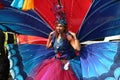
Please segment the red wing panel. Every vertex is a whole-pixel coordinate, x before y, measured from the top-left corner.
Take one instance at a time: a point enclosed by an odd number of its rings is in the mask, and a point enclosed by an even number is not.
[[[63,9],[66,15],[67,20],[68,24],[69,31],[70,30],[74,32],[77,32],[80,27],[81,24],[89,8],[91,3],[92,3],[92,0],[68,0],[70,1],[66,0],[61,0],[61,4],[63,5]],[[40,0],[35,0],[35,10],[37,10],[37,11],[44,19],[54,30],[56,18],[55,13],[54,6],[55,8],[54,4],[58,4],[58,2],[57,2],[58,0],[44,0],[38,1]]]
[[[21,44],[46,44],[47,40],[47,39],[40,37],[33,36],[21,35],[17,35],[18,43]]]
[[[88,0],[72,0],[66,1],[68,0],[62,0],[62,3],[64,7],[64,11],[65,11],[68,23],[69,30],[74,31],[72,32],[77,32],[80,27],[81,24],[89,8],[92,1]]]
[[[54,29],[54,24],[56,19],[54,14],[53,5],[53,4],[51,0],[36,0],[34,1],[35,5],[35,9],[42,17],[42,19],[43,17],[45,21]]]

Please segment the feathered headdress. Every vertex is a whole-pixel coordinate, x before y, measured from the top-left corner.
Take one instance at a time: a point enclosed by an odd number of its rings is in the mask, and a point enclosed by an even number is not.
[[[58,4],[53,6],[56,6],[54,7],[56,19],[56,22],[64,25],[67,25],[66,17],[65,13],[63,9],[63,7],[60,1],[61,0],[58,0]]]

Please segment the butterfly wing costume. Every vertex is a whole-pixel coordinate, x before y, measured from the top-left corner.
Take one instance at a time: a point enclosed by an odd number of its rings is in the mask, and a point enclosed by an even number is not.
[[[40,41],[39,44],[28,44],[30,43],[22,44],[10,44],[8,45],[9,55],[10,65],[11,63],[10,70],[11,74],[14,80],[112,80],[119,80],[120,78],[120,59],[119,61],[120,53],[120,43],[118,42],[105,42],[87,45],[82,47],[79,53],[81,55],[75,56],[71,54],[75,52],[73,52],[69,51],[71,50],[69,45],[66,47],[64,47],[60,50],[67,49],[67,53],[71,52],[69,53],[75,58],[70,58],[72,57],[67,54],[67,58],[69,61],[69,65],[61,63],[61,61],[54,58],[56,54],[54,49],[53,48],[48,50],[45,46],[45,42]],[[120,23],[119,24],[120,16],[120,11],[118,10],[120,6],[120,1],[118,0],[94,0],[93,2],[89,0],[72,0],[68,1],[64,0],[61,0],[62,5],[64,10],[66,14],[66,18],[68,23],[69,29],[77,34],[78,39],[82,42],[89,40],[93,40],[99,38],[107,37],[108,36],[119,35],[120,33],[119,27]],[[56,0],[41,0],[43,1],[35,0],[3,0],[0,2],[4,5],[4,9],[2,5],[0,11],[0,29],[4,31],[8,31],[13,32],[20,35],[23,34],[26,36],[23,36],[29,39],[28,36],[39,36],[35,39],[42,40],[41,39],[47,40],[49,33],[55,29],[55,25],[54,23],[56,19],[55,12],[55,5],[60,3]],[[60,46],[67,44],[67,41],[62,41],[61,39],[61,43]],[[30,3],[34,3],[34,5],[29,6]],[[67,70],[68,66],[69,66],[70,70]],[[54,46],[57,46],[57,42],[56,45]]]

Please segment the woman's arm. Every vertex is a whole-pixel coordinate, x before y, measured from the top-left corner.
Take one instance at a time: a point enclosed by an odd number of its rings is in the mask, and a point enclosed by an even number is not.
[[[80,51],[81,46],[79,41],[76,36],[76,34],[70,31],[68,32],[72,35],[68,35],[68,37],[67,37],[70,42],[70,43],[72,46],[76,51]]]
[[[48,48],[48,49],[52,47],[52,36],[54,32],[54,31],[50,33],[48,37],[47,43],[46,44],[46,48]]]

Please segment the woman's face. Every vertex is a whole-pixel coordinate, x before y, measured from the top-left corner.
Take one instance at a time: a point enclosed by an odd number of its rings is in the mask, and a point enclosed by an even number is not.
[[[59,33],[63,33],[63,32],[65,28],[62,24],[57,24],[56,29],[57,32]]]

